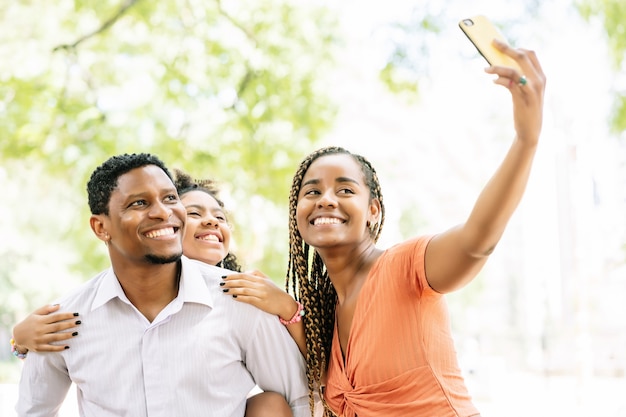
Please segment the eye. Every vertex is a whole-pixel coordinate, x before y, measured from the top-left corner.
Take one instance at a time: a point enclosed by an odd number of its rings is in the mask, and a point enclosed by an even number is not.
[[[187,211],[187,216],[199,217],[202,215],[199,212],[195,211],[189,211],[188,213]]]
[[[304,195],[318,195],[320,194],[319,190],[315,189],[311,189],[304,192]]]
[[[129,203],[129,207],[136,207],[143,206],[147,205],[147,204],[146,200],[139,200],[135,201],[130,204]]]
[[[177,202],[179,199],[177,195],[175,194],[170,194],[165,197],[165,201],[172,202]]]
[[[225,214],[221,211],[215,211],[213,212],[212,213],[213,217],[219,221],[220,222],[227,222],[227,219]]]
[[[338,194],[354,194],[354,191],[352,189],[348,188],[343,188],[339,190],[338,189]]]

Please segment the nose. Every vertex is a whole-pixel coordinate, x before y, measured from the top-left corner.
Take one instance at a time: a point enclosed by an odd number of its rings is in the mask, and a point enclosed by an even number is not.
[[[153,218],[163,219],[165,220],[170,218],[173,212],[172,207],[165,204],[159,201],[151,205],[149,215]]]
[[[337,205],[337,201],[334,192],[331,190],[329,190],[319,195],[320,196],[317,203],[318,208],[329,207],[336,207]]]
[[[207,214],[202,220],[202,225],[207,227],[211,227],[218,228],[219,226],[219,221],[215,216],[211,214]]]

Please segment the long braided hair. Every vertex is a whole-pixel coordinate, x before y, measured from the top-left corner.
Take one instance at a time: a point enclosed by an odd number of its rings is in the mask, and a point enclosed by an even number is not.
[[[180,170],[174,168],[174,183],[180,197],[181,197],[186,193],[192,191],[202,191],[213,197],[221,208],[224,208],[224,203],[219,197],[219,189],[215,181],[210,179],[200,180],[194,180],[191,176]],[[238,272],[242,272],[242,267],[235,255],[229,251],[226,256],[217,266],[218,266]]]
[[[312,163],[320,157],[336,154],[350,155],[361,166],[364,176],[364,180],[370,191],[370,199],[378,199],[381,207],[381,216],[377,224],[370,225],[370,235],[374,242],[378,240],[384,223],[385,213],[381,189],[376,172],[368,160],[343,148],[331,146],[320,149],[310,154],[301,162],[293,180],[289,200],[289,255],[286,288],[299,301],[304,305],[306,312],[304,323],[307,349],[307,373],[310,407],[313,416],[314,395],[316,391],[323,400],[321,389],[322,377],[328,365],[334,328],[336,293],[320,256],[302,238],[297,227],[296,214],[298,199],[304,176]],[[333,416],[334,414],[324,401],[324,416]]]

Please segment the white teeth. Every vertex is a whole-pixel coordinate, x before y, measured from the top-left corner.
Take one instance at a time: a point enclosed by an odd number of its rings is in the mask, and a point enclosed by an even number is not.
[[[145,234],[146,237],[151,238],[155,238],[163,236],[172,235],[175,233],[174,228],[172,227],[167,227],[169,228],[160,229],[149,232]]]
[[[334,224],[338,224],[342,223],[342,220],[337,218],[321,217],[320,218],[316,218],[314,221],[314,225],[319,225]]]
[[[210,241],[219,242],[219,238],[215,235],[206,235],[198,237],[199,240],[203,240]]]

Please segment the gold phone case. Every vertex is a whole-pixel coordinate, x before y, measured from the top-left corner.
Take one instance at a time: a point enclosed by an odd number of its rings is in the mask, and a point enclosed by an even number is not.
[[[522,72],[518,64],[510,57],[497,50],[492,44],[493,39],[498,39],[508,44],[506,39],[494,24],[484,16],[479,15],[473,17],[464,19],[459,22],[459,27],[473,44],[490,65],[494,65],[515,68],[518,72]]]

